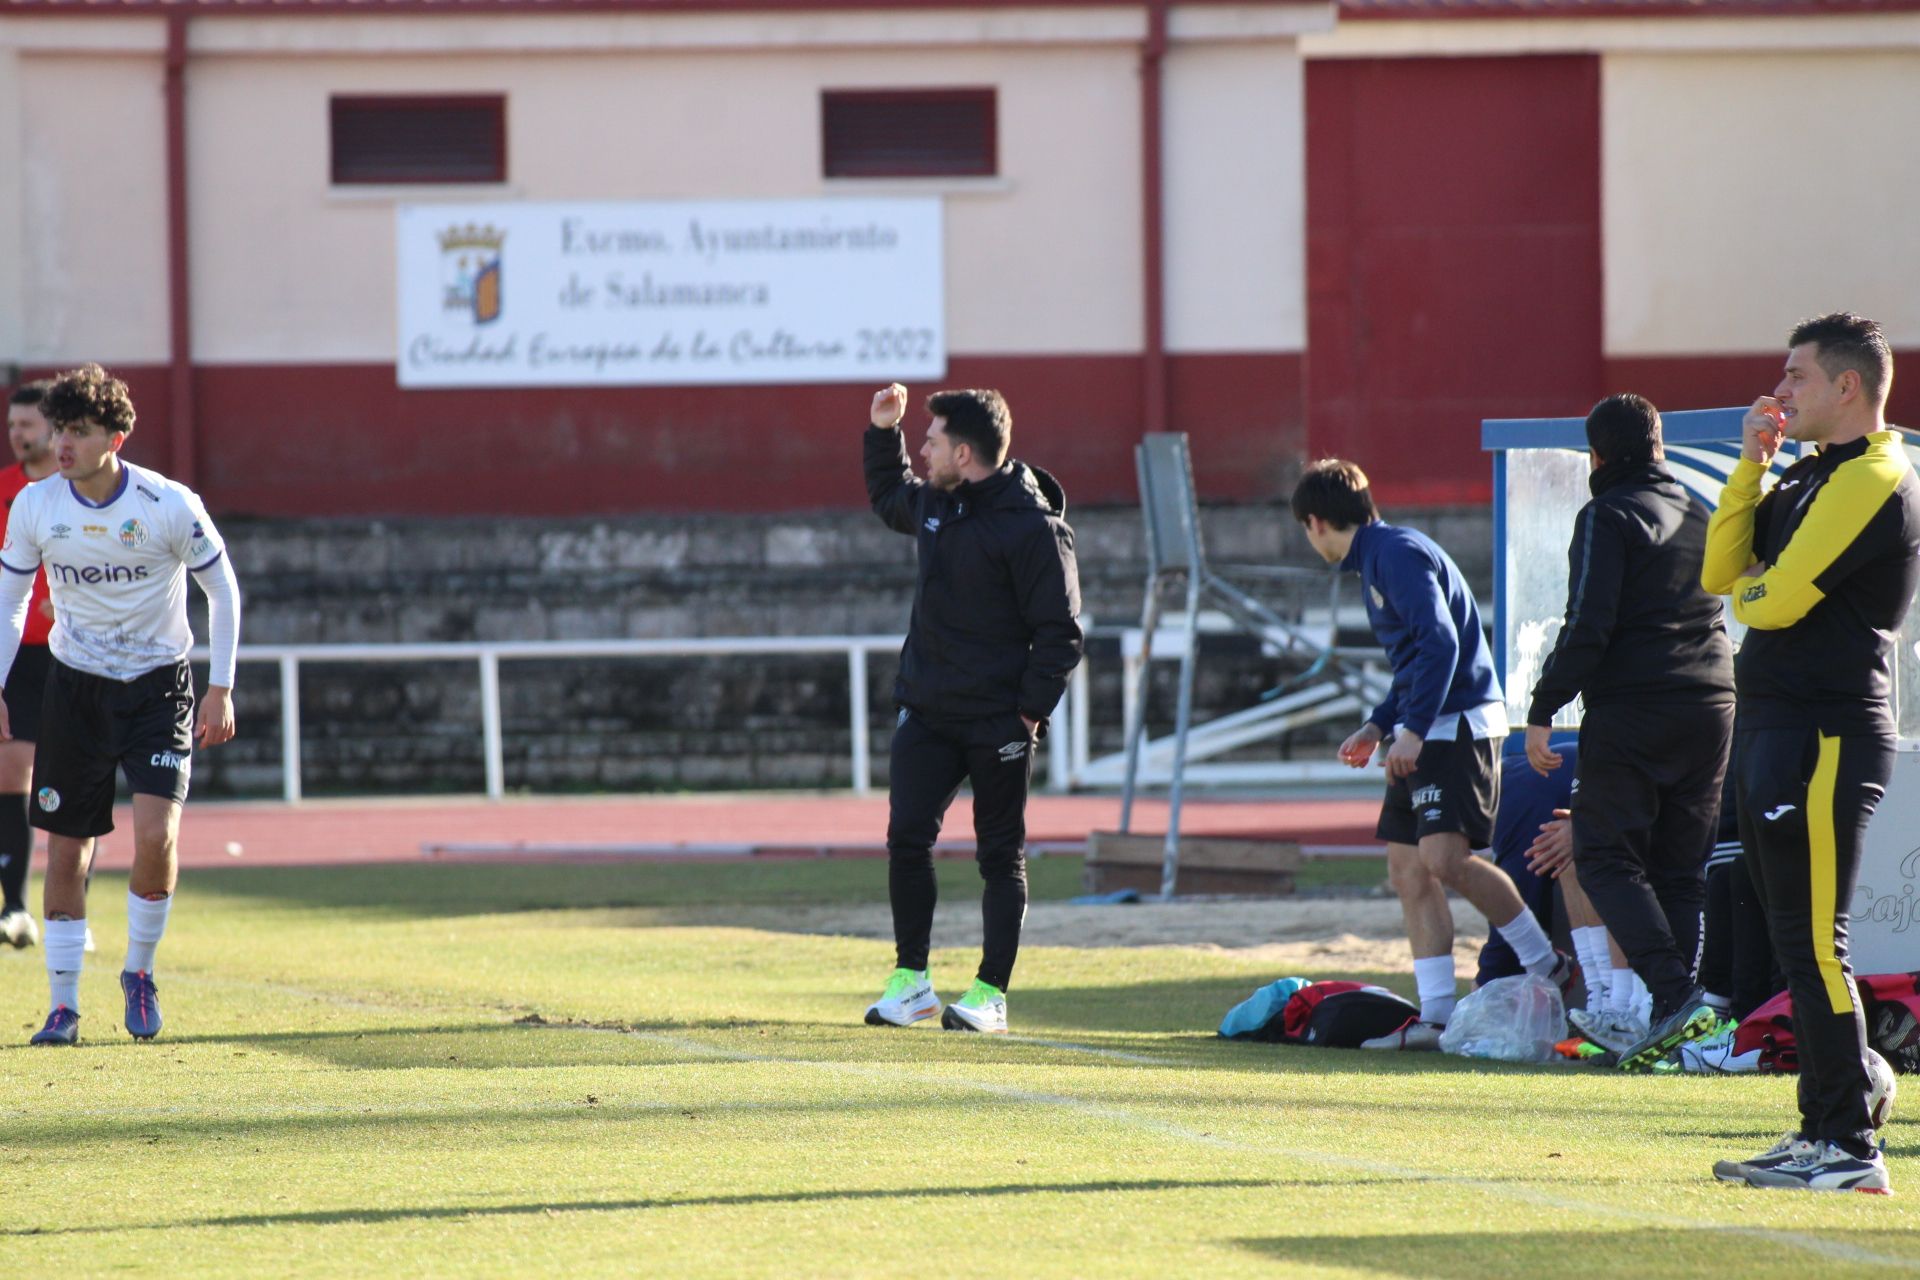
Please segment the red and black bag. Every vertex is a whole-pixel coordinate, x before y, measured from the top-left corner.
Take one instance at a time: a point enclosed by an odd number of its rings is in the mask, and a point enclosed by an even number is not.
[[[1867,1043],[1885,1058],[1897,1074],[1920,1074],[1920,972],[1868,976],[1857,979],[1866,1025]]]
[[[1281,1011],[1281,1039],[1285,1042],[1325,1047],[1357,1048],[1366,1040],[1391,1033],[1419,1014],[1418,1006],[1386,989],[1356,982],[1336,980],[1310,983],[1291,996]]]
[[[1856,982],[1866,1028],[1868,1045],[1882,1055],[1897,1074],[1920,1074],[1920,972],[1856,976]],[[1759,1068],[1763,1071],[1795,1072],[1798,1066],[1790,997],[1784,991],[1753,1011],[1736,1029],[1734,1043],[1736,1054],[1760,1050]]]

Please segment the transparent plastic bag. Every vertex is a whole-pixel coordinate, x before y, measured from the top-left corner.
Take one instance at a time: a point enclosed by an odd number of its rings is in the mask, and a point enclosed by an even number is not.
[[[1509,1062],[1544,1062],[1550,1060],[1554,1043],[1563,1037],[1566,1024],[1565,1010],[1560,991],[1550,980],[1532,973],[1494,980],[1460,1000],[1440,1038],[1441,1050],[1457,1055]]]

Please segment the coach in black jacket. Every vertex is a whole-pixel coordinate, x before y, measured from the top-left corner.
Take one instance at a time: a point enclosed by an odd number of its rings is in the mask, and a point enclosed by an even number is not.
[[[895,383],[875,395],[864,443],[865,480],[873,511],[893,530],[917,537],[918,577],[894,695],[900,708],[890,764],[889,881],[899,966],[866,1017],[870,1024],[910,1025],[941,1010],[926,970],[937,887],[930,854],[946,810],[963,782],[972,782],[978,866],[983,879],[984,956],[972,988],[948,1008],[942,1024],[953,1030],[1006,1031],[1005,996],[1026,911],[1025,812],[1034,747],[1082,654],[1077,567],[1062,489],[1049,473],[1006,458],[1012,419],[1003,398],[993,390],[944,391],[929,398],[930,425],[920,453],[928,468],[925,482],[914,477],[899,425],[906,407],[907,389]]]
[[[1592,1038],[1622,1052],[1621,1066],[1636,1070],[1718,1023],[1701,1001],[1695,970],[1704,901],[1704,862],[1712,845],[1731,739],[1733,708],[1732,658],[1720,600],[1699,586],[1709,514],[1665,469],[1659,415],[1651,403],[1635,394],[1602,400],[1587,417],[1593,499],[1578,514],[1570,554],[1570,591],[1565,623],[1533,692],[1527,731],[1528,760],[1543,774],[1561,763],[1548,744],[1552,716],[1577,694],[1585,700],[1572,812],[1576,873],[1608,929],[1654,997],[1651,1028],[1579,1025]]]

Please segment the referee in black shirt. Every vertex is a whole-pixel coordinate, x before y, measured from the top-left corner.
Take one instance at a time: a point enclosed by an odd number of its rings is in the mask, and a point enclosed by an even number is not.
[[[1784,374],[1773,394],[1759,399],[1743,420],[1743,449],[1710,527],[1702,581],[1707,590],[1733,596],[1735,618],[1750,627],[1736,662],[1738,709],[1736,760],[1740,834],[1791,994],[1800,1068],[1798,1128],[1761,1156],[1715,1164],[1716,1177],[1758,1185],[1886,1193],[1890,1181],[1869,1120],[1865,1030],[1848,956],[1849,911],[1863,833],[1891,777],[1896,731],[1890,705],[1892,647],[1920,579],[1920,489],[1900,433],[1885,426],[1884,409],[1893,374],[1891,353],[1877,323],[1848,313],[1803,322],[1793,331]],[[1813,445],[1763,497],[1760,484],[1783,438]]]

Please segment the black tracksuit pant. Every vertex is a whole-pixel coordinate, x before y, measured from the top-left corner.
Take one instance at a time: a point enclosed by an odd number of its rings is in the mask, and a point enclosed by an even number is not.
[[[1733,706],[1729,704],[1609,704],[1586,709],[1580,733],[1576,788],[1571,805],[1577,877],[1608,930],[1653,995],[1655,1020],[1675,1010],[1694,990],[1705,900],[1704,863],[1713,845],[1731,741]]]
[[[1862,1157],[1872,1148],[1865,1028],[1848,956],[1849,905],[1855,890],[1862,837],[1892,775],[1895,739],[1890,735],[1828,736],[1810,725],[1795,729],[1742,729],[1738,773],[1740,834],[1752,875],[1767,912],[1776,957],[1791,995],[1799,1071],[1798,1097],[1804,1137],[1832,1141]]]
[[[1700,982],[1705,990],[1729,999],[1728,1014],[1740,1021],[1785,988],[1775,966],[1769,924],[1744,856],[1737,856],[1720,865],[1708,868],[1705,925],[1701,949]]]
[[[985,882],[982,901],[984,944],[978,978],[1004,991],[1010,982],[1028,902],[1025,860],[1025,809],[1032,772],[1033,736],[1016,713],[973,721],[940,722],[903,710],[893,738],[890,769],[889,884],[899,967],[926,970],[937,888],[931,853],[947,811],[963,782],[972,783],[978,871]]]

